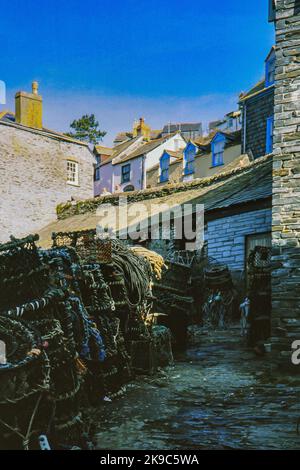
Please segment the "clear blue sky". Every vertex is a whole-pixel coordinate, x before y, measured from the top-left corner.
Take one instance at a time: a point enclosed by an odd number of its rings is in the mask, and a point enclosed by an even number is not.
[[[131,119],[142,113],[153,127],[160,126],[166,120],[205,120],[216,118],[234,104],[234,97],[242,90],[246,89],[262,76],[264,59],[274,40],[274,27],[267,22],[267,0],[188,0],[60,0],[14,0],[6,1],[0,0],[1,12],[0,28],[1,48],[0,78],[6,82],[8,90],[8,104],[12,104],[12,96],[17,89],[29,89],[32,79],[39,80],[44,102],[46,124],[58,129],[64,127],[81,112],[94,112],[105,129],[111,132],[131,128]]]

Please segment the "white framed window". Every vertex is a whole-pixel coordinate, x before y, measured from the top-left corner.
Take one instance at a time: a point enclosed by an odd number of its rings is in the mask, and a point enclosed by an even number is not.
[[[67,160],[67,180],[68,184],[77,185],[79,184],[79,166],[77,162],[71,160]]]
[[[224,153],[226,141],[226,138],[221,134],[216,134],[215,138],[213,140],[211,145],[212,155],[212,167],[214,167],[219,166],[224,164]]]

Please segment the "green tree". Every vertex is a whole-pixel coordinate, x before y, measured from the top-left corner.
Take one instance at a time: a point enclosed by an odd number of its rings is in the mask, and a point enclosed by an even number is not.
[[[106,133],[107,132],[99,130],[99,123],[96,119],[94,114],[89,115],[84,115],[79,119],[74,121],[70,124],[70,128],[75,130],[64,134],[73,138],[86,142],[96,145],[100,140],[101,142]]]

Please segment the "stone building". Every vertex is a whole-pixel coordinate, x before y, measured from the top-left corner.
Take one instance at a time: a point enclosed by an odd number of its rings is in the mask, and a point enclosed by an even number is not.
[[[274,109],[274,95],[275,49],[273,46],[265,61],[265,77],[247,92],[240,95],[240,105],[242,112],[242,153],[246,153],[256,158],[260,157],[267,154],[272,153],[273,145],[273,131]]]
[[[274,348],[278,342],[278,350],[285,350],[280,354],[290,356],[291,344],[294,339],[299,339],[300,319],[300,47],[300,5],[298,0],[277,0],[271,18],[275,18],[276,43],[275,102],[274,155],[273,172],[273,210],[272,214],[273,234],[273,259],[274,263],[273,280],[272,304]],[[278,334],[285,337],[278,340]]]
[[[128,193],[127,197],[129,218],[123,217],[116,221],[114,212],[108,210],[104,223],[101,214],[101,208],[102,204],[110,203],[117,208],[117,217],[119,213],[119,196],[113,194],[80,203],[71,207],[67,205],[62,210],[57,221],[47,226],[40,232],[41,244],[46,247],[51,244],[51,232],[94,229],[103,223],[110,229],[118,233],[134,226],[143,226],[147,219],[163,212],[168,207],[172,210],[189,203],[195,210],[197,204],[204,204],[205,238],[208,244],[208,255],[217,261],[228,264],[230,269],[241,292],[245,292],[245,265],[248,254],[256,245],[271,246],[272,178],[272,156],[265,156],[241,167],[229,168],[225,167],[223,172],[212,176],[185,183],[180,183],[158,188],[154,188]],[[159,232],[155,238],[149,233],[147,246],[167,257],[171,255],[176,251],[184,250],[188,241],[184,237],[176,240],[169,236],[164,239]],[[144,205],[142,212],[140,203]]]
[[[1,223],[0,240],[5,241],[12,235],[19,237],[35,231],[56,218],[56,209],[57,205],[68,201],[88,198],[93,196],[93,176],[95,159],[87,144],[75,140],[53,131],[44,128],[42,122],[42,97],[38,95],[37,84],[33,83],[32,93],[20,92],[16,94],[16,113],[2,112],[0,120],[0,219]]]

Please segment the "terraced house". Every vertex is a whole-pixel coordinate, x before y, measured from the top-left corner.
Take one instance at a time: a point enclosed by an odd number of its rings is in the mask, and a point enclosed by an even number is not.
[[[94,192],[95,196],[101,195],[106,193],[125,192],[144,189],[148,186],[147,179],[147,171],[158,163],[162,153],[165,149],[175,152],[185,147],[186,143],[180,132],[177,131],[158,138],[152,139],[150,128],[147,126],[142,118],[139,125],[134,130],[133,137],[122,142],[110,149],[110,155],[102,147],[96,146],[94,151],[98,160],[95,176],[95,188]]]
[[[188,182],[198,178],[208,177],[225,170],[224,167],[230,164],[232,166],[242,164],[245,158],[249,162],[247,156],[241,156],[241,131],[231,132],[233,133],[215,130],[209,136],[187,141],[186,147],[176,152],[168,150],[164,150],[158,163],[147,171],[147,187],[161,186],[172,183],[182,182]]]

